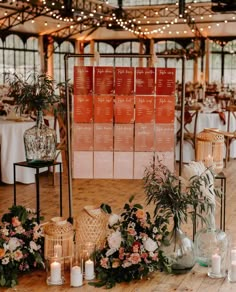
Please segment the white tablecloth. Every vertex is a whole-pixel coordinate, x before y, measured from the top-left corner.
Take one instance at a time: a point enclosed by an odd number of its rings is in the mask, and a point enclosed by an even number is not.
[[[35,121],[31,121],[19,122],[0,119],[0,133],[1,155],[1,181],[8,184],[13,184],[13,163],[18,162],[25,161],[25,154],[23,136],[25,130],[35,125]],[[16,180],[26,184],[35,182],[35,169],[25,168],[21,167],[16,170]],[[48,123],[52,126],[54,120],[52,116]],[[44,171],[44,169],[41,170]]]
[[[202,131],[206,128],[218,128],[218,129],[226,131],[227,129],[227,118],[228,120],[227,112],[225,112],[225,122],[226,120],[225,126],[222,120],[220,118],[218,113],[199,113],[197,127],[197,133],[201,132]],[[195,157],[193,148],[190,143],[186,142],[184,142],[183,153],[183,162],[190,162],[191,160],[195,160]],[[235,158],[236,156],[236,141],[235,141],[231,143],[230,154],[231,158]],[[236,121],[232,114],[231,113],[230,127],[230,131],[235,131],[236,129]],[[179,142],[176,146],[176,159],[178,162],[179,158]],[[188,127],[193,133],[193,123],[192,123],[188,125]],[[177,127],[177,121],[175,124],[176,128]]]

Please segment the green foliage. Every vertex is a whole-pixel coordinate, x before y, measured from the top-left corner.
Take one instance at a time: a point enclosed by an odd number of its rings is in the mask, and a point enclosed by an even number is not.
[[[59,96],[55,92],[55,86],[56,88],[55,82],[50,76],[44,73],[41,74],[35,73],[30,74],[25,80],[22,76],[15,73],[8,76],[7,81],[9,88],[8,96],[13,98],[15,105],[19,108],[21,112],[28,111],[28,112],[40,110],[46,110],[56,103],[60,100]]]
[[[134,197],[131,197],[128,203],[124,204],[122,215],[111,214],[111,218],[113,216],[118,219],[112,223],[114,224],[108,224],[111,231],[108,237],[107,237],[105,246],[103,249],[96,251],[96,269],[98,281],[89,283],[91,286],[100,287],[104,286],[108,289],[115,287],[116,283],[127,282],[140,279],[145,278],[153,271],[160,270],[170,271],[171,270],[168,258],[164,256],[162,252],[159,248],[162,242],[162,239],[168,235],[167,225],[168,223],[165,218],[157,215],[153,222],[149,213],[144,210],[142,205],[138,204],[133,204]]]
[[[147,204],[153,203],[155,207],[154,210],[154,217],[162,216],[168,220],[173,219],[173,229],[179,228],[182,223],[186,223],[190,214],[193,221],[198,217],[203,221],[207,220],[202,214],[206,214],[211,207],[212,209],[212,203],[204,196],[203,189],[207,186],[209,186],[209,176],[205,173],[199,176],[198,175],[191,177],[187,187],[184,187],[180,178],[171,173],[169,169],[158,160],[157,160],[156,164],[152,163],[149,167],[145,169],[144,178],[144,186]]]

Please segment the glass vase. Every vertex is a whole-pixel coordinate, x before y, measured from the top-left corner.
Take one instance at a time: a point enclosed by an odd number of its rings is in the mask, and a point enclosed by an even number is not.
[[[228,242],[227,236],[225,232],[219,229],[207,227],[198,231],[195,236],[194,244],[196,259],[199,265],[207,267],[208,266],[211,259],[212,251],[212,246],[209,244],[215,242],[215,246],[216,244],[220,250],[227,250]]]
[[[194,266],[195,262],[194,246],[192,240],[179,228],[175,228],[177,229],[174,229],[170,237],[166,242],[166,243],[161,246],[161,250],[163,250],[165,256],[167,256],[170,260],[172,264],[171,263],[172,271],[175,273],[182,273],[186,272],[192,268]]]
[[[56,156],[56,131],[48,127],[44,122],[43,115],[43,111],[37,111],[36,125],[26,130],[24,134],[24,143],[25,149],[26,161],[32,163],[46,163],[53,162]]]

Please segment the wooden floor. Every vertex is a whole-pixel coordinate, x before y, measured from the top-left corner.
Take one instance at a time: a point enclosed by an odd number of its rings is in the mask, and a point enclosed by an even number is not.
[[[135,195],[135,202],[145,204],[145,198],[142,180],[97,180],[81,179],[73,181],[73,190],[72,211],[69,215],[68,187],[66,174],[63,174],[63,215],[67,218],[70,214],[75,219],[81,211],[84,206],[89,205],[99,206],[103,202],[111,205],[114,212],[118,213],[131,195]],[[212,279],[207,276],[207,269],[196,265],[191,272],[183,275],[170,275],[165,273],[157,272],[148,280],[139,281],[128,284],[120,284],[111,290],[116,292],[124,290],[128,292],[137,292],[192,291],[201,291],[214,292],[219,291],[223,292],[228,291],[236,291],[236,284],[229,283],[227,279]],[[19,285],[12,289],[0,289],[0,291],[20,291],[24,292],[59,291],[104,291],[104,288],[94,288],[90,286],[85,282],[81,288],[70,288],[69,280],[62,286],[47,286],[46,281],[46,274],[43,270],[19,277]],[[59,179],[56,180],[56,186],[52,186],[52,177],[45,174],[40,176],[40,193],[41,213],[44,217],[45,222],[51,218],[59,215]],[[226,232],[229,234],[236,234],[236,161],[232,160],[224,171],[227,181],[226,206]],[[35,208],[35,184],[25,185],[21,184],[17,184],[17,204],[23,205],[30,208]],[[0,184],[0,218],[13,203],[13,186]],[[192,235],[190,226],[186,226],[185,230],[191,238]],[[219,222],[219,206],[217,212],[217,222]]]

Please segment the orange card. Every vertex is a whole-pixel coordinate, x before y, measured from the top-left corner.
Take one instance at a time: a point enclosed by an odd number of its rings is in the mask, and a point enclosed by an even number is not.
[[[175,97],[173,96],[157,96],[156,99],[156,123],[174,123],[175,115]]]
[[[115,91],[116,95],[130,95],[134,93],[134,68],[132,67],[116,67],[115,70]]]
[[[111,96],[95,96],[94,99],[94,122],[97,123],[112,123],[113,121],[113,97]]]
[[[93,150],[93,124],[76,124],[76,122],[73,126],[72,138],[73,144],[72,142],[73,147],[73,151],[85,150],[89,151]]]
[[[115,122],[118,123],[133,123],[134,121],[134,97],[132,96],[116,96],[115,99]]]
[[[155,68],[151,68],[139,67],[137,68],[136,69],[136,95],[153,95],[155,92]]]
[[[114,89],[113,86],[113,78],[114,71],[113,67],[108,67],[98,66],[100,67],[95,67],[95,94],[112,94]]]
[[[136,96],[135,103],[135,122],[138,123],[152,123],[154,120],[154,96]]]
[[[113,150],[113,124],[94,124],[94,150],[100,151],[98,150],[107,151],[105,150],[109,151]]]
[[[175,81],[176,69],[174,68],[157,68],[156,75],[156,94],[159,95],[174,95],[175,93]]]
[[[114,145],[114,150],[117,151],[133,151],[133,147],[134,139],[133,135],[134,133],[133,124],[115,124],[115,128]]]
[[[93,90],[93,67],[91,66],[74,66],[74,94],[77,95],[87,95],[92,94]]]
[[[156,130],[155,134],[156,140],[156,151],[163,152],[169,152],[174,151],[175,146],[174,143],[174,125],[172,124],[156,124]]]
[[[84,95],[83,96],[79,95],[74,95],[74,122],[81,123],[88,123],[93,121],[93,97]]]

